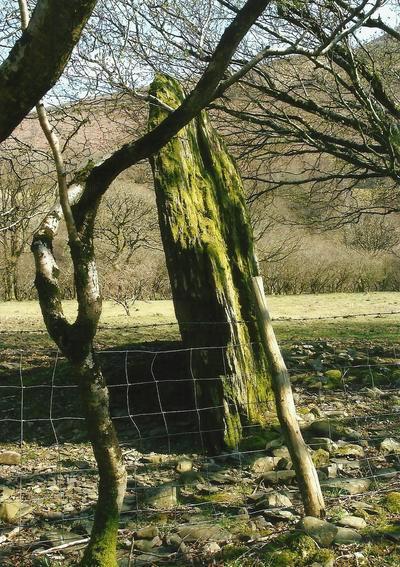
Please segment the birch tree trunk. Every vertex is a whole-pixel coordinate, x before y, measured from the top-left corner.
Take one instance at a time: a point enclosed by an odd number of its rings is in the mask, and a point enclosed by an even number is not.
[[[170,278],[175,310],[184,343],[195,348],[192,353],[200,426],[209,451],[219,451],[224,444],[231,448],[236,447],[242,436],[244,424],[265,424],[265,410],[271,395],[269,372],[255,311],[255,297],[251,279],[258,271],[253,245],[253,236],[245,202],[242,182],[234,162],[221,139],[210,124],[204,111],[151,159],[162,239]],[[164,75],[158,75],[150,88],[151,101],[149,127],[153,130],[165,117],[169,108],[175,109],[185,97],[184,92],[176,81]]]

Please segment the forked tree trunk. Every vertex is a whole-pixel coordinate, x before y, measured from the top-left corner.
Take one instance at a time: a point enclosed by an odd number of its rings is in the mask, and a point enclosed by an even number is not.
[[[219,451],[224,444],[234,448],[242,437],[244,423],[265,424],[265,411],[271,395],[269,372],[255,311],[256,303],[251,277],[259,274],[253,246],[253,236],[246,207],[242,182],[234,162],[220,137],[211,126],[206,113],[202,112],[155,156],[151,160],[154,178],[161,232],[173,296],[175,310],[183,340],[188,346],[197,347],[192,352],[193,372],[196,383],[197,406],[201,429],[209,451]],[[153,128],[164,119],[168,108],[176,108],[184,98],[184,92],[176,81],[164,75],[158,75],[151,86],[150,95],[161,103],[154,102],[150,107],[149,128]]]

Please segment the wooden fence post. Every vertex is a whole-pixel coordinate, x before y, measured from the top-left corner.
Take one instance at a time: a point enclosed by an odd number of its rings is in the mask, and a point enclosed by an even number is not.
[[[289,375],[278,344],[272,325],[267,305],[261,276],[253,277],[253,285],[257,300],[258,314],[262,329],[262,337],[270,368],[272,379],[272,387],[275,397],[277,413],[284,437],[293,463],[306,515],[320,518],[325,516],[325,506],[316,470],[309,451],[303,437],[297,420],[295,407]]]

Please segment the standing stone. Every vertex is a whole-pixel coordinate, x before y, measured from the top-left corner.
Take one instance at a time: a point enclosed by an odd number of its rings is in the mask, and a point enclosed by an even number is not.
[[[236,447],[242,436],[242,428],[245,423],[266,424],[267,401],[272,397],[270,378],[256,315],[256,301],[252,285],[252,277],[258,275],[252,230],[246,205],[242,181],[234,161],[221,138],[210,124],[207,113],[203,112],[184,128],[151,159],[162,239],[171,286],[175,311],[184,343],[193,348],[191,361],[199,423],[209,452],[218,451],[225,445],[231,448]],[[153,129],[168,115],[165,104],[174,109],[184,100],[184,92],[178,82],[168,76],[159,74],[151,84],[150,95],[162,102],[163,106],[151,103],[148,126]]]

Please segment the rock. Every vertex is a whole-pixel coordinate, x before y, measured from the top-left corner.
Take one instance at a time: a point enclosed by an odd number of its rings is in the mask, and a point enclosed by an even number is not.
[[[330,490],[338,491],[339,493],[352,494],[352,495],[367,492],[372,482],[368,479],[350,479],[334,478],[336,479],[331,479],[321,482],[321,487]]]
[[[286,495],[274,492],[267,494],[267,495],[263,501],[269,508],[288,508],[292,507],[292,503],[290,499]]]
[[[203,477],[199,472],[192,470],[188,471],[187,471],[180,474],[178,482],[180,486],[189,486],[195,484],[199,482],[204,482],[204,478]]]
[[[399,442],[392,438],[385,438],[380,444],[380,449],[384,454],[391,453],[400,454],[400,442]]]
[[[321,468],[320,471],[324,473],[325,474],[327,479],[332,479],[337,477],[337,475],[338,467],[336,463],[332,463],[327,466]]]
[[[321,448],[330,453],[333,453],[337,446],[329,437],[312,437],[309,441],[309,445],[312,449],[316,450],[320,448]]]
[[[142,456],[141,461],[145,463],[154,464],[159,464],[164,463],[169,461],[170,457],[169,455],[164,455],[160,454],[150,453],[150,454]]]
[[[13,502],[7,501],[0,504],[0,520],[1,520],[7,523],[17,523],[20,518],[30,513],[34,509],[31,507],[26,505],[22,505],[18,502]]]
[[[14,493],[15,492],[14,489],[11,488],[7,486],[0,486],[0,503],[4,502],[4,501],[9,499]]]
[[[331,460],[333,464],[337,465],[337,470],[339,470],[348,473],[356,470],[360,470],[361,466],[359,460],[350,460],[343,458],[332,458]]]
[[[229,534],[223,530],[219,527],[214,525],[198,525],[194,524],[192,525],[186,525],[178,527],[178,534],[184,542],[197,542],[210,541],[219,542],[224,541],[230,538]]]
[[[400,492],[390,492],[384,497],[383,504],[389,513],[396,514],[400,514]]]
[[[162,542],[162,540],[157,536],[151,539],[143,539],[135,540],[134,545],[137,550],[144,552],[150,552],[153,548],[161,546]]]
[[[182,539],[178,534],[174,533],[167,536],[166,541],[167,545],[171,546],[173,549],[177,550],[181,547],[182,543]]]
[[[140,539],[152,539],[158,536],[159,536],[159,531],[157,527],[155,526],[150,526],[152,525],[138,529],[135,534],[135,538]]]
[[[173,508],[177,505],[178,501],[177,496],[177,487],[172,484],[168,483],[152,489],[150,489],[145,491],[145,501],[148,506],[158,509],[169,509]]]
[[[315,436],[327,437],[335,440],[339,439],[343,439],[351,441],[358,440],[362,438],[362,434],[352,428],[343,426],[343,424],[339,422],[334,419],[326,419],[324,420],[316,420],[309,426],[307,431],[311,433]]]
[[[287,447],[285,446],[281,446],[281,447],[273,449],[272,453],[274,457],[276,457],[278,460],[282,458],[289,460],[291,459],[289,451]]]
[[[318,449],[312,452],[312,459],[314,463],[315,467],[319,468],[321,467],[329,464],[330,455],[329,452],[321,448]]]
[[[346,515],[348,516],[344,516],[336,523],[341,526],[356,529],[354,530],[364,529],[367,525],[366,521],[362,518],[357,516]]]
[[[274,457],[259,457],[253,462],[251,466],[251,470],[255,473],[260,475],[274,470],[279,460]]]
[[[343,527],[339,527],[334,539],[334,543],[339,545],[343,545],[355,543],[359,543],[362,539],[362,536],[356,530],[349,528]]]
[[[208,542],[203,548],[203,553],[208,556],[211,556],[216,554],[220,552],[221,551],[221,547],[219,546],[217,542]]]
[[[290,483],[295,477],[295,471],[291,470],[284,470],[280,471],[272,471],[264,474],[261,478],[266,484],[273,484],[271,485],[282,483]]]
[[[340,440],[336,449],[333,454],[337,457],[346,456],[351,456],[364,458],[365,454],[364,449],[360,446],[356,444],[346,443]]]
[[[307,535],[311,537],[315,540],[317,544],[323,547],[327,547],[331,545],[334,540],[336,535],[338,531],[338,527],[324,520],[322,520],[309,516],[305,516],[300,522],[299,526]]]
[[[14,451],[10,451],[4,450],[6,451],[0,451],[0,465],[17,465],[21,463],[21,454],[18,452]]]
[[[175,468],[177,472],[181,473],[185,473],[191,471],[193,468],[193,463],[191,460],[187,459],[183,459],[179,461],[178,462]]]

